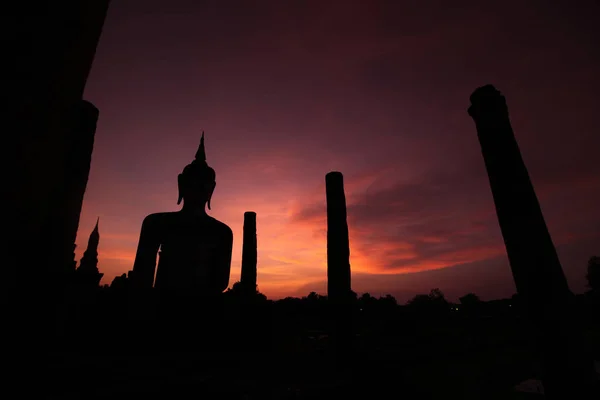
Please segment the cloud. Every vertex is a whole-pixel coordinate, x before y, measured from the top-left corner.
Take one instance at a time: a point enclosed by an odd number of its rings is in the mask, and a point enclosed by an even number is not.
[[[468,162],[464,166],[447,170],[436,170],[406,181],[400,181],[381,189],[371,186],[368,191],[360,190],[360,185],[348,184],[347,209],[351,248],[351,262],[353,271],[374,274],[400,274],[439,269],[488,260],[503,255],[505,251],[496,216],[487,178],[480,172],[485,171],[482,163],[476,170]],[[292,222],[300,226],[326,225],[326,208],[324,197],[321,201],[296,209],[291,218]],[[577,184],[569,174],[558,174],[545,182],[540,182],[541,192],[550,185],[560,184],[564,187]],[[569,230],[561,229],[555,232],[554,239],[557,244],[575,241],[581,236],[573,228]]]
[[[77,242],[78,260],[98,214],[101,218],[100,253],[116,255],[99,261],[101,272],[130,269],[143,217],[151,212],[178,210],[176,176],[193,157],[201,130],[206,130],[209,162],[216,169],[218,182],[211,214],[231,226],[234,232],[232,282],[238,277],[241,258],[243,211],[252,210],[258,213],[260,287],[270,296],[293,294],[301,287],[321,287],[326,273],[325,173],[336,170],[344,172],[350,231],[352,266],[357,288],[408,293],[416,286],[427,292],[428,283],[453,286],[455,272],[465,288],[471,275],[493,286],[496,269],[506,271],[501,254],[503,245],[473,123],[466,113],[470,93],[479,85],[492,82],[507,96],[515,132],[555,243],[598,243],[600,215],[595,199],[599,198],[598,123],[595,113],[599,89],[595,23],[598,6],[587,0],[576,8],[515,0],[498,5],[472,1],[451,4],[438,0],[411,2],[384,0],[365,2],[331,1],[261,1],[258,6],[239,1],[213,2],[182,0],[167,2],[138,0],[111,5],[85,95],[101,109],[92,165]],[[575,268],[574,252],[566,252],[565,269]],[[589,254],[595,247],[590,244],[576,249]]]

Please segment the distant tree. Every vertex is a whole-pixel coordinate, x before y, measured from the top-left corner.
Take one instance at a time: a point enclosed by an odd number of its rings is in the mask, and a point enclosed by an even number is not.
[[[460,297],[459,299],[461,306],[461,310],[469,314],[476,314],[482,310],[483,303],[477,295],[473,293],[469,293],[464,296]]]
[[[596,292],[600,290],[600,257],[594,256],[589,259],[588,264],[586,278],[588,282],[588,286],[591,290]]]
[[[370,295],[370,293],[366,292],[367,293],[363,293],[358,299],[360,305],[364,307],[375,304],[377,300],[376,298]]]
[[[268,301],[268,300],[267,296],[258,290],[258,286],[256,292],[256,296],[257,300],[264,302]]]
[[[429,296],[432,300],[439,301],[446,301],[443,293],[439,288],[435,288],[431,290]]]
[[[475,305],[481,303],[481,302],[480,298],[475,294],[473,293],[469,293],[464,296],[459,298],[461,305],[466,306]]]
[[[305,298],[306,300],[311,301],[318,301],[320,300],[322,296],[313,291],[314,292],[310,292]]]
[[[415,296],[407,303],[408,306],[419,307],[427,305],[431,303],[431,299],[430,299],[429,295],[424,294],[420,294]]]
[[[323,311],[328,305],[327,297],[319,294],[315,292],[311,292],[306,296],[298,299],[300,307],[307,313],[316,315],[318,313]]]
[[[365,293],[364,293],[360,296],[359,301],[366,303],[368,303],[376,300],[377,299],[370,295],[371,294],[367,292]]]
[[[257,300],[267,300],[266,296],[260,292],[257,284],[253,290],[248,288],[239,281],[233,284],[231,288],[226,290],[225,293],[228,296],[237,297],[235,298],[242,297],[251,297]]]
[[[443,294],[440,289],[436,288],[430,291],[429,295],[422,294],[420,295],[416,295],[413,299],[408,302],[407,306],[411,309],[418,312],[431,313],[442,313],[449,310],[450,305]]]
[[[387,294],[384,296],[379,298],[379,302],[385,305],[394,306],[394,307],[398,305],[396,300],[392,295],[388,294]]]

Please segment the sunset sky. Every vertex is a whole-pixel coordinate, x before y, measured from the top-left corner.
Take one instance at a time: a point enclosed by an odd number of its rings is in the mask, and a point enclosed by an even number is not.
[[[105,284],[132,268],[142,220],[148,213],[177,210],[177,175],[193,159],[203,129],[206,134],[207,161],[218,173],[211,215],[229,225],[235,234],[230,285],[239,280],[244,210],[257,212],[258,240],[258,285],[269,298],[306,295],[311,291],[326,293],[326,248],[325,173],[334,170],[344,173],[350,233],[353,290],[377,295],[392,294],[401,302],[438,286],[452,301],[470,291],[485,299],[506,297],[515,291],[473,122],[466,112],[471,92],[477,87],[491,82],[506,96],[515,133],[572,290],[585,291],[585,268],[590,255],[600,255],[600,77],[600,32],[594,25],[600,12],[600,3],[593,0],[565,1],[434,1],[168,0],[113,0],[84,96],[101,110],[77,242],[77,261],[81,257],[98,215],[100,219],[99,267]]]

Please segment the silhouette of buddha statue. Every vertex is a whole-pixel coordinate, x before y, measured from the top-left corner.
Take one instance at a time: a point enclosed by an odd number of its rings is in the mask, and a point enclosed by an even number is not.
[[[178,175],[179,205],[183,199],[183,208],[176,212],[155,213],[147,216],[143,222],[132,277],[133,286],[137,288],[152,288],[158,252],[159,257],[155,286],[159,290],[178,294],[213,295],[223,292],[229,284],[233,237],[232,230],[225,224],[206,214],[206,205],[210,211],[211,198],[216,185],[215,172],[206,162],[203,131],[199,148],[193,162],[185,167],[182,173]]]

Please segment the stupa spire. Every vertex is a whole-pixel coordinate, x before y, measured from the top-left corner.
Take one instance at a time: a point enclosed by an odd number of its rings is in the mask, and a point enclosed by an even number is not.
[[[98,286],[103,274],[99,272],[97,267],[98,261],[98,248],[100,236],[99,233],[99,216],[96,223],[96,224],[90,235],[88,242],[88,246],[80,262],[79,268],[76,270],[79,282],[87,285]]]

